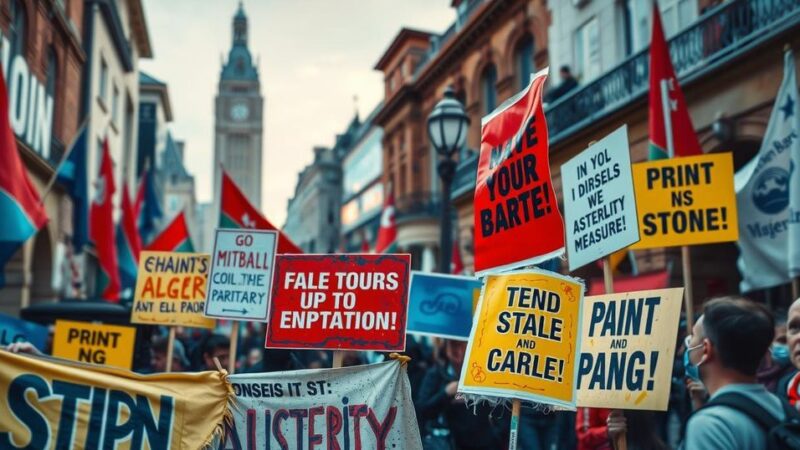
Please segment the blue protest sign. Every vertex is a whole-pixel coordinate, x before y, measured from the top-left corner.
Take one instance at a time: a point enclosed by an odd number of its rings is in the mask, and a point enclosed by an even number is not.
[[[479,294],[481,286],[480,280],[470,277],[417,272],[412,272],[407,325],[407,332],[412,333],[466,341],[469,337],[472,324],[473,306],[476,290]]]
[[[6,346],[15,342],[29,342],[40,350],[44,352],[49,332],[47,327],[22,320],[0,313],[0,346]]]

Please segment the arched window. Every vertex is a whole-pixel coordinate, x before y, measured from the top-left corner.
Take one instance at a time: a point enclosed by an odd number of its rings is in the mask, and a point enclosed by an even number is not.
[[[483,94],[483,104],[484,114],[487,114],[495,109],[497,105],[497,94],[496,90],[497,78],[497,72],[496,68],[493,64],[489,64],[484,70],[481,76],[481,86]]]
[[[528,34],[518,43],[515,52],[515,64],[517,71],[517,87],[519,91],[528,84],[531,76],[535,71],[534,56],[534,41],[532,36]]]
[[[11,5],[11,20],[10,35],[11,55],[24,55],[27,17],[25,10],[20,0],[12,0]]]

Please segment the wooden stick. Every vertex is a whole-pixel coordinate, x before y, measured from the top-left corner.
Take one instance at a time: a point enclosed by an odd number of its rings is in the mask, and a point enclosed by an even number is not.
[[[229,359],[228,370],[229,374],[234,374],[235,370],[239,333],[239,321],[233,321],[231,335],[230,340],[229,355]]]
[[[603,258],[603,270],[605,290],[606,295],[614,293],[613,282],[613,269],[611,266],[610,255]],[[627,450],[627,437],[626,433],[622,433],[615,438],[614,443],[614,448],[617,450]],[[617,410],[621,414],[625,413],[621,410]]]
[[[333,362],[332,367],[335,368],[339,368],[343,367],[344,351],[340,350],[335,350],[333,353]]]
[[[509,445],[508,450],[517,450],[518,429],[521,406],[521,401],[518,399],[512,399],[512,413],[510,427],[509,441]]]
[[[688,246],[682,246],[681,249],[683,278],[684,284],[684,294],[686,314],[687,333],[692,334],[694,322],[693,313],[694,315],[693,300],[692,269],[691,266],[690,247]]]
[[[167,346],[167,355],[166,368],[166,372],[172,372],[173,360],[174,347],[175,335],[175,327],[169,327],[168,341]]]
[[[615,450],[627,450],[627,438],[626,433],[622,433],[615,438],[614,445]]]

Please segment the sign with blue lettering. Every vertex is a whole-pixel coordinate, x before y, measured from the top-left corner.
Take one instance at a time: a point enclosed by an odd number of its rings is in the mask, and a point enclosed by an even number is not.
[[[407,327],[408,332],[418,334],[467,341],[472,327],[473,303],[474,290],[480,291],[482,285],[479,279],[469,277],[417,272],[412,272]]]
[[[639,231],[626,125],[624,125],[570,160],[561,167],[569,269],[574,270],[639,241]]]
[[[12,343],[19,342],[29,342],[41,351],[45,351],[49,332],[47,327],[15,318],[4,314],[0,313],[0,347],[6,346]]]

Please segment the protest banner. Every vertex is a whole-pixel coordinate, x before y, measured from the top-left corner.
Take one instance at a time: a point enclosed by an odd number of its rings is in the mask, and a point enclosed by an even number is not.
[[[99,324],[61,320],[56,320],[52,355],[58,357],[76,361],[117,367],[127,369],[132,368],[133,354],[136,332],[136,328],[123,326]]]
[[[683,288],[667,289],[609,294],[584,298],[584,313],[581,328],[582,342],[579,364],[577,406],[582,407],[652,410],[666,411],[668,405],[677,335],[682,302]]]
[[[364,254],[332,254],[328,255],[280,255],[276,261],[274,287],[266,337],[266,348],[401,351],[405,350],[406,319],[408,302],[410,255],[402,254],[368,255]]]
[[[12,317],[8,315],[0,313],[0,347],[4,347],[17,342],[28,342],[41,351],[45,350],[49,333],[48,328],[44,326]]]
[[[548,131],[542,104],[542,94],[547,72],[546,68],[536,74],[526,89],[508,100],[482,120],[481,142],[474,199],[474,263],[476,275],[480,276],[490,271],[498,271],[541,262],[564,254],[564,227],[550,175]]]
[[[142,251],[140,257],[138,274],[131,319],[133,323],[156,325],[213,328],[215,323],[214,319],[203,316],[209,261],[209,254]]]
[[[641,239],[633,248],[640,249],[736,241],[738,237],[738,222],[733,177],[733,160],[730,152],[636,163],[632,166]]]
[[[175,374],[141,375],[122,369],[27,356],[0,351],[0,428],[0,448],[61,449],[108,449],[123,448],[133,450],[198,449],[213,441],[215,434],[221,432],[224,418],[229,415],[230,385],[221,372],[207,372]]]
[[[575,389],[578,366],[575,356],[580,354],[580,329],[583,292],[584,286],[578,280],[554,273],[531,269],[486,277],[474,320],[458,390],[469,399],[499,401],[503,399],[520,399],[554,406],[561,409],[575,410]]]
[[[472,277],[450,275],[412,271],[409,299],[408,320],[407,331],[414,334],[466,341],[472,328],[473,302],[475,291],[479,294],[482,284],[480,280]]]
[[[232,408],[234,420],[213,448],[220,450],[269,449],[395,449],[422,450],[422,445],[406,370],[397,360],[382,363],[335,369],[321,369],[252,374],[237,374],[229,377],[236,395],[236,406]]]
[[[217,229],[212,257],[205,307],[205,315],[211,317],[253,321],[262,321],[266,320],[272,284],[272,274],[276,252],[278,231],[255,230]]]
[[[564,199],[566,236],[569,267],[572,271],[639,241],[639,232],[627,134],[627,126],[623,125],[561,166]]]

